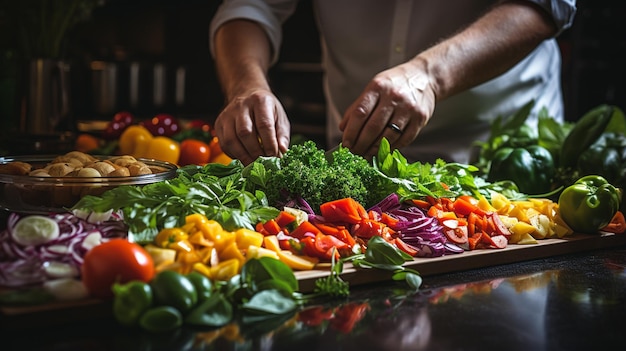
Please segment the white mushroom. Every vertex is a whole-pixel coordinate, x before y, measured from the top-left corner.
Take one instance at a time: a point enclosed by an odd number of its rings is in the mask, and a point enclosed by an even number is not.
[[[100,173],[101,176],[106,176],[110,173],[116,170],[116,168],[113,164],[108,161],[96,161],[96,162],[86,165],[85,169],[86,168],[92,168],[96,170]]]
[[[101,177],[101,173],[96,169],[91,167],[84,167],[79,170],[76,176],[79,177]]]
[[[144,175],[148,174],[152,174],[152,170],[145,164],[142,162],[139,162],[139,161],[129,165],[128,167],[131,176]]]
[[[65,176],[73,171],[76,167],[68,163],[54,163],[45,167],[50,175],[50,176],[57,177],[61,177]]]

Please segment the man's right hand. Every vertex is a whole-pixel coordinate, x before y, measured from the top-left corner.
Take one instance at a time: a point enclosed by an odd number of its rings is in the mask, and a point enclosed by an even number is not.
[[[287,151],[290,141],[290,123],[280,102],[270,91],[262,89],[256,89],[231,99],[215,121],[214,130],[220,142],[220,146],[224,152],[232,158],[239,159],[245,166],[261,156],[280,156]]]

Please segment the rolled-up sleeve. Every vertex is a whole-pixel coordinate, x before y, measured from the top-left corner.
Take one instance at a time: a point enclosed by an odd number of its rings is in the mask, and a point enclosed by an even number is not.
[[[264,29],[272,46],[273,57],[272,58],[272,64],[278,60],[279,49],[282,41],[282,24],[294,11],[298,1],[290,0],[224,0],[217,10],[210,23],[209,36],[210,50],[212,55],[215,56],[215,48],[214,41],[215,35],[220,26],[231,20],[238,19],[244,19],[256,22]]]
[[[573,22],[576,11],[576,0],[527,0],[538,5],[546,11],[552,18],[558,30],[556,36],[571,26]]]

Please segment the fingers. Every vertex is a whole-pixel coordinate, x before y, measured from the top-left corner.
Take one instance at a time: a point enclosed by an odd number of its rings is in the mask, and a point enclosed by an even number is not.
[[[215,124],[215,130],[223,151],[231,157],[238,159],[245,164],[249,164],[261,156],[280,156],[287,150],[289,143],[290,125],[285,112],[279,102],[270,92],[255,92],[247,96],[238,98],[231,101],[217,118]]]
[[[381,73],[370,82],[364,91],[347,110],[340,124],[340,128],[343,132],[342,144],[354,153],[366,156],[376,155],[381,140],[386,137],[392,148],[400,148],[413,142],[432,114],[435,100],[434,93],[425,85],[420,85],[418,89],[413,83],[416,73],[411,74],[405,66],[400,66]]]

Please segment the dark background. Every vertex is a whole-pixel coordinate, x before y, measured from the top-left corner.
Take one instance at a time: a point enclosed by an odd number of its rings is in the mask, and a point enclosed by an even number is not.
[[[150,117],[157,112],[167,112],[183,118],[203,118],[212,122],[222,108],[223,100],[208,47],[208,30],[210,19],[221,2],[216,0],[107,0],[104,5],[96,8],[89,20],[80,23],[69,33],[66,52],[72,63],[72,110],[74,120],[109,120],[117,110],[129,110],[140,117]],[[558,38],[563,54],[563,83],[567,120],[575,120],[592,107],[605,103],[626,107],[626,32],[623,28],[626,18],[626,7],[623,2],[588,0],[578,2],[578,12],[573,26]],[[277,94],[283,102],[292,120],[294,132],[323,142],[324,122],[324,101],[321,88],[320,49],[310,0],[303,0],[285,26],[285,36],[279,64],[272,68],[270,76]],[[128,66],[132,62],[142,66],[143,84],[150,87],[154,65],[164,65],[167,73],[165,102],[155,105],[149,96],[143,97],[142,104],[131,106],[128,99]],[[97,108],[91,64],[94,60],[115,64],[117,69],[116,103],[107,109]],[[0,12],[0,49],[7,50],[13,46],[12,30]],[[185,70],[184,101],[174,101],[174,73],[181,69]],[[10,116],[2,116],[3,120],[14,118]]]

